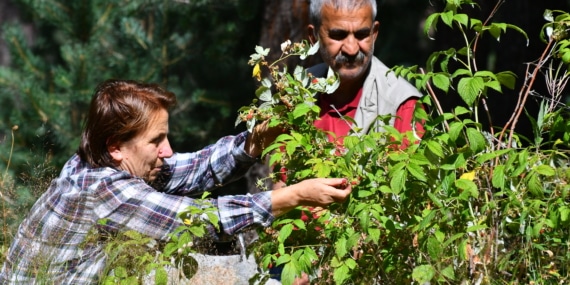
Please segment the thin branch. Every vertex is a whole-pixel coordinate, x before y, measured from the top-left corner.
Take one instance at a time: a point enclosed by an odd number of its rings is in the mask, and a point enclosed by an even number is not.
[[[428,90],[428,94],[429,94],[431,98],[434,102],[438,111],[439,115],[443,115],[443,110],[440,103],[437,98],[434,91],[429,82],[427,82],[426,85]],[[444,120],[443,122],[447,131],[451,130],[448,124],[447,121]],[[423,68],[420,68],[421,73],[425,76],[425,72]]]

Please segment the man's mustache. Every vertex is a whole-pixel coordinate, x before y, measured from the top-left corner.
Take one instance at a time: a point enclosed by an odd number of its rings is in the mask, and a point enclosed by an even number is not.
[[[338,64],[344,64],[348,63],[355,64],[360,64],[364,62],[366,54],[361,51],[360,51],[354,56],[347,56],[342,53],[342,52],[338,54],[335,58],[335,62]]]

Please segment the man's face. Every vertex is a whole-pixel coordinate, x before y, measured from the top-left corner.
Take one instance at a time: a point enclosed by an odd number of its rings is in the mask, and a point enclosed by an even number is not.
[[[165,109],[154,114],[154,117],[145,131],[129,141],[121,144],[117,147],[109,151],[114,159],[119,165],[120,169],[127,171],[133,175],[144,179],[145,181],[150,182],[154,180],[164,164],[164,158],[172,157],[173,153],[167,138],[168,130],[168,113]]]
[[[359,80],[364,76],[373,55],[374,49],[374,44],[378,31],[379,23],[372,18],[372,8],[368,6],[351,10],[335,10],[332,6],[324,5],[322,11],[322,22],[318,32],[321,47],[320,52],[323,60],[337,72],[340,76],[341,81]]]

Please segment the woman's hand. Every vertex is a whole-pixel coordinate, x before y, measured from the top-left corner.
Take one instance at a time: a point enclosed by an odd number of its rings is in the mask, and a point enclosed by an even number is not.
[[[264,121],[264,122],[254,127],[252,133],[248,134],[245,144],[245,150],[247,154],[253,157],[257,157],[262,153],[264,149],[274,142],[277,137],[282,134],[287,132],[287,130],[279,126],[273,127],[269,127],[269,121]]]
[[[315,178],[302,181],[301,182],[272,191],[272,212],[274,216],[279,216],[298,206],[311,206],[326,207],[332,203],[337,202],[343,202],[350,194],[352,189],[346,178]]]

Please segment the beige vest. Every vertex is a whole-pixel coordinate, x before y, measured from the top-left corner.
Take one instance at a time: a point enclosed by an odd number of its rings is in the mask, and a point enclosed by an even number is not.
[[[390,71],[388,67],[377,58],[373,57],[371,63],[371,68],[364,82],[363,91],[354,119],[357,127],[361,129],[360,133],[364,134],[369,132],[373,128],[372,124],[376,122],[376,127],[379,132],[382,128],[382,122],[376,120],[378,116],[391,114],[395,116],[399,106],[408,99],[412,97],[418,98],[422,96],[420,92],[412,85],[402,77],[396,77],[394,73]],[[308,71],[317,77],[325,77],[329,67],[323,63],[312,67]],[[392,118],[389,123],[393,125],[395,118]]]

